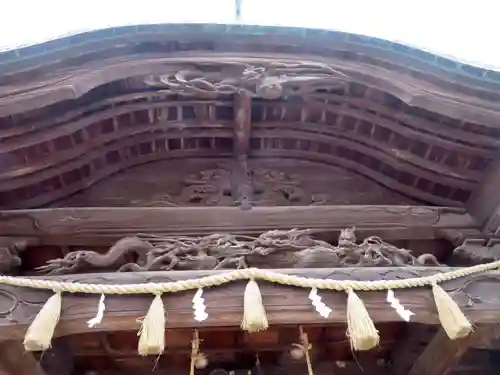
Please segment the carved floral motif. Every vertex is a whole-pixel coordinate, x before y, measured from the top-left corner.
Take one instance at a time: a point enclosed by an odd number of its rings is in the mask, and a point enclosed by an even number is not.
[[[291,268],[360,267],[403,266],[439,266],[438,260],[431,254],[424,254],[417,257],[413,256],[410,250],[398,248],[383,241],[377,237],[369,237],[357,245],[354,228],[342,230],[338,246],[312,238],[310,230],[275,230],[266,232],[257,237],[217,233],[203,237],[165,237],[149,235],[141,235],[121,239],[104,254],[82,250],[71,252],[63,258],[48,261],[46,265],[38,269],[41,273],[52,275],[75,273],[94,270],[141,271],[180,270],[194,270],[257,267],[264,268]],[[131,263],[126,261],[126,255],[135,254],[137,260]]]
[[[213,206],[230,206],[237,205],[242,195],[250,197],[252,206],[326,204],[329,200],[327,193],[320,196],[308,194],[302,186],[302,181],[299,175],[293,174],[289,175],[279,171],[265,168],[256,168],[248,171],[248,180],[242,185],[240,181],[236,181],[229,167],[222,166],[217,168],[202,170],[188,175],[183,181],[184,186],[178,195],[162,194],[154,195],[148,200],[136,200],[131,203],[136,206],[179,206],[190,205]]]
[[[183,181],[184,185],[185,185],[177,199],[181,203],[186,204],[186,203],[206,205],[233,205],[231,182],[231,173],[228,169],[220,168],[213,169],[210,169],[191,174]]]
[[[234,181],[230,168],[220,167],[213,169],[207,169],[190,175],[183,181],[185,185],[179,195],[171,200],[179,205],[194,204],[213,206],[227,206],[237,204],[237,200],[241,198],[241,187]],[[251,205],[306,205],[314,203],[313,197],[308,194],[304,189],[299,175],[288,175],[282,172],[270,169],[256,168],[248,171],[248,189],[251,189]]]

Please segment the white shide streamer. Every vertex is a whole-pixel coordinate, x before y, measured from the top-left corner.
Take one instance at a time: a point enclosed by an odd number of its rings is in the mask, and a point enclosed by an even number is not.
[[[398,301],[400,300],[395,297],[393,290],[389,289],[387,292],[387,301],[390,305],[402,319],[409,323],[410,319],[410,317],[415,314],[409,310],[405,309],[405,307],[401,305],[402,304]]]
[[[199,322],[201,322],[207,319],[208,315],[206,311],[206,307],[204,303],[204,298],[202,297],[203,293],[203,289],[199,288],[195,294],[192,301],[193,303],[194,319]]]
[[[309,298],[311,301],[316,310],[322,317],[327,318],[329,318],[328,317],[332,311],[332,309],[327,306],[326,305],[322,300],[322,299],[317,293],[317,288],[315,287],[314,286],[309,294]]]
[[[104,302],[105,298],[105,294],[101,294],[98,305],[98,309],[97,313],[95,317],[87,321],[88,327],[92,328],[98,324],[101,323],[104,313],[105,309],[105,304]]]

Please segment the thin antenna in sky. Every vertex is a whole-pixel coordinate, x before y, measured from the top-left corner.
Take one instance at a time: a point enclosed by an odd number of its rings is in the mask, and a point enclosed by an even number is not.
[[[237,22],[240,22],[241,20],[241,9],[242,1],[244,0],[235,0],[235,18]]]

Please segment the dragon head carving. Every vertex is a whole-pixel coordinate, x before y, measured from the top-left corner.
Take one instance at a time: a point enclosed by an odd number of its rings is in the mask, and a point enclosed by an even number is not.
[[[341,230],[338,241],[338,246],[347,246],[356,244],[355,227],[351,227],[353,228],[346,228]]]

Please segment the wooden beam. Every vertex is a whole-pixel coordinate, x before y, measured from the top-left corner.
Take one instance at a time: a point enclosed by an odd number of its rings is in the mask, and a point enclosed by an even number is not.
[[[249,177],[249,173],[247,165],[247,161],[250,144],[250,138],[252,127],[251,117],[252,105],[252,95],[249,91],[241,90],[235,94],[234,101],[235,114],[234,140],[234,155],[233,166],[231,172],[231,187],[233,199],[236,205],[243,210],[250,210],[253,206],[253,187]]]
[[[167,327],[186,328],[210,326],[215,327],[239,327],[242,315],[244,289],[247,282],[241,281],[214,288],[205,288],[204,295],[209,317],[204,323],[198,323],[193,320],[192,302],[193,292],[165,294],[164,298],[168,317]],[[443,284],[444,289],[451,292],[452,296],[472,322],[485,324],[497,322],[500,301],[496,296],[500,278],[500,271],[496,271],[468,276]],[[309,290],[267,283],[260,280],[261,291],[268,316],[271,325],[286,324],[325,324],[325,320],[314,310],[308,297]],[[0,340],[21,339],[31,321],[52,293],[48,291],[0,286],[0,311],[5,312],[0,318]],[[280,270],[285,273],[322,279],[383,280],[424,276],[452,269],[445,267],[392,267],[388,268],[311,269]],[[116,296],[106,297],[106,309],[103,322],[92,329],[92,332],[139,329],[137,318],[145,315],[153,297],[146,295]],[[214,274],[219,271],[169,271],[171,272],[114,273],[85,274],[51,277],[46,279],[109,284],[142,283],[189,279]],[[89,331],[85,322],[95,316],[99,295],[64,294],[62,314],[55,336],[61,336]],[[396,295],[402,304],[413,312],[412,323],[438,324],[438,318],[430,287],[395,291]],[[374,322],[400,322],[402,318],[386,303],[386,292],[359,292]],[[346,293],[320,291],[323,301],[334,310],[328,320],[328,324],[345,323]]]
[[[40,363],[36,360],[31,352],[27,352],[25,351],[21,341],[7,341],[3,342],[0,348],[0,366],[4,373],[8,375],[57,375],[55,374],[47,374],[43,369]],[[0,374],[2,373],[0,369]],[[63,375],[67,374],[59,374]]]
[[[251,179],[249,177],[249,173],[246,154],[241,154],[236,156],[231,169],[231,189],[234,202],[241,210],[248,210],[252,208],[254,203],[253,198],[254,189],[253,188]]]
[[[453,367],[457,365],[462,357],[475,339],[483,332],[479,330],[475,332],[470,336],[464,339],[450,341],[443,329],[440,329],[436,335],[423,351],[423,352],[413,365],[406,375],[444,375],[448,373]],[[406,374],[395,374],[398,375],[404,375]]]
[[[419,375],[423,374],[436,375],[443,375],[455,369],[462,357],[469,348],[475,348],[479,342],[485,342],[491,334],[491,325],[486,325],[476,328],[475,332],[468,338],[461,340],[451,341],[439,326],[432,326],[412,325],[402,337],[404,344],[395,346],[391,355],[392,360],[389,369],[391,374],[398,375]]]
[[[252,98],[251,93],[245,90],[242,90],[235,94],[234,104],[235,112],[235,145],[234,147],[236,155],[245,155],[249,152],[250,137],[252,126],[251,120],[252,102]]]
[[[166,235],[204,235],[216,232],[228,232],[237,234],[261,232],[274,229],[308,228],[320,233],[329,233],[349,227],[355,226],[359,237],[371,235],[378,235],[388,240],[403,239],[430,239],[441,238],[446,232],[461,233],[466,237],[472,237],[479,234],[476,223],[464,209],[417,206],[353,206],[299,206],[277,207],[257,207],[247,211],[232,207],[144,208],[59,208],[24,210],[0,211],[0,236],[34,237],[40,240],[42,245],[107,245],[125,236],[140,233],[146,233]]]
[[[433,339],[441,327],[438,325],[426,325],[413,323],[406,326],[399,338],[401,344],[398,342],[394,345],[391,351],[388,362],[388,369],[391,374],[407,374],[428,344]]]

